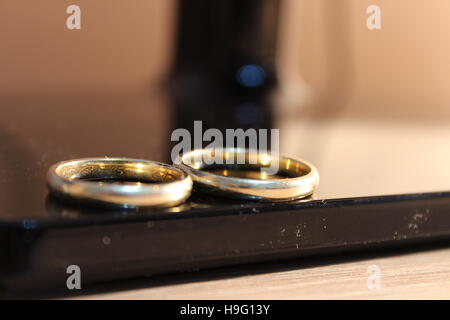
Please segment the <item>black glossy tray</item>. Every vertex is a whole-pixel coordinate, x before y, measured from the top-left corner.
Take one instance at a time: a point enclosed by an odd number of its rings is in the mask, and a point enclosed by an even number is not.
[[[104,210],[70,205],[51,198],[46,200],[47,218],[0,220],[0,281],[5,288],[66,288],[67,266],[77,265],[82,269],[83,286],[115,279],[142,277],[156,274],[205,269],[209,268],[317,255],[333,254],[359,250],[404,246],[450,239],[450,192],[328,200],[306,200],[288,203],[266,204],[237,202],[196,194],[186,204],[161,211],[147,210]]]

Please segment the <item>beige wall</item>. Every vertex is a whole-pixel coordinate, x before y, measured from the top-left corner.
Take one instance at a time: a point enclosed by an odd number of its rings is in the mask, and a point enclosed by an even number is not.
[[[171,37],[173,26],[174,0],[134,0],[130,1],[116,0],[78,0],[74,1],[60,0],[45,0],[35,1],[17,0],[17,1],[0,1],[0,95],[26,95],[31,93],[46,94],[60,94],[90,92],[108,92],[144,90],[157,80],[167,67],[170,56]],[[82,30],[66,30],[66,8],[74,3],[80,6],[82,11]]]
[[[326,107],[345,109],[353,115],[384,119],[411,120],[411,117],[423,121],[428,120],[437,121],[446,120],[450,115],[450,21],[449,17],[450,2],[445,0],[341,0],[337,1],[325,0],[284,0],[284,36],[281,40],[281,64],[286,73],[302,75],[305,84],[315,98],[314,108]],[[382,12],[382,29],[378,31],[369,31],[366,26],[366,8],[372,4],[380,5]],[[319,101],[318,96],[326,97],[327,102]],[[339,106],[341,99],[345,100],[346,107]]]
[[[287,83],[283,83],[284,91],[297,99],[285,101],[280,118],[281,150],[286,153],[305,158],[316,164],[321,175],[321,183],[317,197],[344,197],[443,190],[450,190],[450,53],[450,2],[443,0],[338,0],[285,0],[284,36],[281,40],[280,64]],[[371,4],[378,4],[382,10],[382,30],[370,32],[366,27],[366,8]],[[292,79],[297,80],[297,86],[292,85]]]
[[[431,108],[448,115],[447,106],[450,101],[450,43],[448,39],[450,2],[445,0],[339,0],[284,0],[280,46],[280,64],[287,72],[282,73],[286,80],[302,76],[314,95],[331,96],[344,92],[359,104],[353,113],[402,117],[413,108],[420,118],[436,118],[429,112]],[[79,0],[75,2],[82,8],[82,31],[70,31],[65,28],[66,7],[74,1],[43,0],[38,2],[18,1],[2,1],[0,8],[1,53],[0,58],[0,94],[50,93],[92,91],[141,90],[148,87],[163,75],[170,61],[174,18],[174,0],[136,0],[129,2],[118,0]],[[379,4],[382,9],[382,31],[370,31],[365,27],[366,9],[369,4]]]

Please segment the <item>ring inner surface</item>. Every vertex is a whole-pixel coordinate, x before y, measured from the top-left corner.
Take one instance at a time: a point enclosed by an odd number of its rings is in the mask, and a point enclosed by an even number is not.
[[[278,170],[277,174],[267,174],[262,168],[269,168],[271,165],[272,158],[265,154],[260,155],[247,153],[248,154],[241,154],[242,158],[241,160],[245,159],[244,164],[236,164],[237,160],[237,153],[224,152],[223,154],[211,152],[209,153],[203,153],[203,159],[197,159],[194,157],[186,160],[192,160],[192,167],[213,174],[229,177],[262,180],[277,180],[301,177],[309,173],[311,170],[308,166],[298,161],[287,158],[280,158],[278,164]],[[221,163],[210,164],[213,156],[214,157],[218,155],[220,155]],[[227,164],[226,161],[231,159],[232,157],[235,164]]]
[[[183,174],[179,171],[155,164],[150,164],[139,162],[100,162],[78,163],[68,164],[58,167],[56,171],[58,175],[66,179],[73,180],[82,180],[103,183],[138,184],[171,182],[182,179]]]

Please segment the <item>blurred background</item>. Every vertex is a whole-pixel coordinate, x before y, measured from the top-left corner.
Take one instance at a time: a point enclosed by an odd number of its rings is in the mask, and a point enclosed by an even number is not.
[[[46,169],[53,162],[72,158],[92,156],[125,156],[167,161],[170,151],[170,132],[188,121],[205,119],[211,126],[262,127],[280,128],[281,152],[303,158],[317,165],[321,176],[321,183],[317,197],[344,197],[450,190],[450,42],[446,40],[450,24],[450,2],[443,0],[426,1],[422,0],[244,0],[235,2],[190,0],[75,0],[81,11],[81,30],[68,30],[66,8],[75,2],[44,0],[33,2],[20,0],[0,2],[0,159],[2,164],[0,186],[2,190],[15,185],[31,197],[42,197],[31,186],[42,183]],[[229,68],[260,65],[265,69],[266,84],[258,88],[238,88],[221,81]],[[381,7],[382,30],[368,30],[366,8],[373,3]],[[12,194],[2,192],[0,201],[6,201]],[[229,56],[225,48],[234,48]]]

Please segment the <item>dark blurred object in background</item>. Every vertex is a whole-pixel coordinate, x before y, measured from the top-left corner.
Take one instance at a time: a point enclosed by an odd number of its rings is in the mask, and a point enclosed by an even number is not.
[[[223,130],[227,128],[272,128],[272,110],[270,95],[276,85],[275,62],[275,51],[277,28],[278,9],[279,5],[278,0],[179,0],[175,59],[170,81],[170,87],[174,111],[173,120],[173,128],[186,128],[192,132],[194,120],[203,120],[203,130],[213,127]]]

